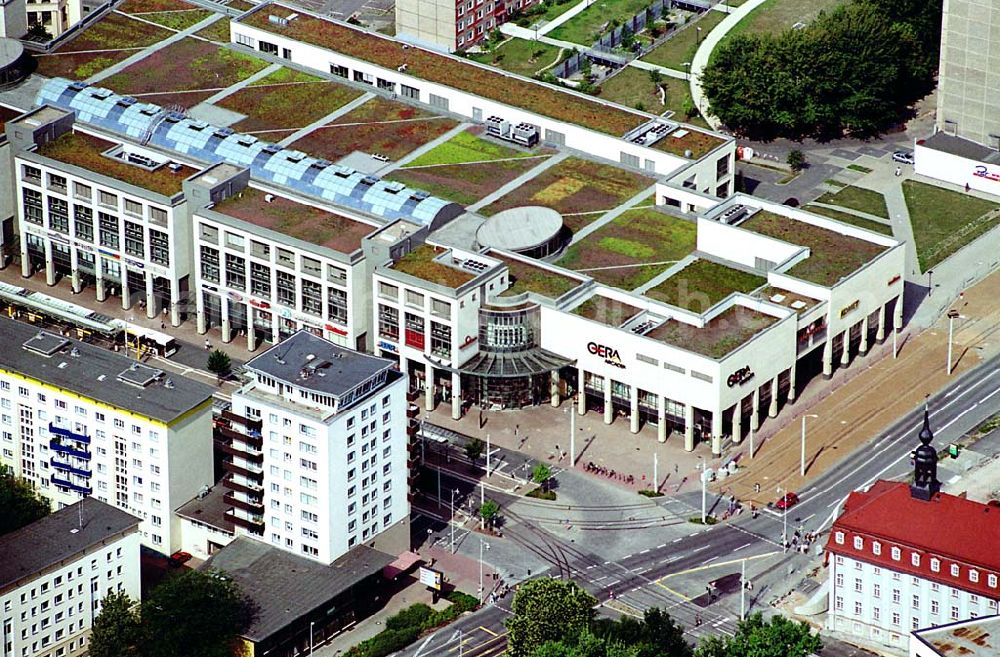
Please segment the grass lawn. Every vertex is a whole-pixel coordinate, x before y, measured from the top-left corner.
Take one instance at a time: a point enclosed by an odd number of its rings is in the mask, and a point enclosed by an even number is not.
[[[643,104],[644,110],[656,114],[662,114],[668,111],[673,112],[672,118],[706,128],[709,126],[699,114],[691,117],[685,117],[684,112],[686,102],[690,99],[690,86],[686,80],[664,76],[659,85],[665,89],[665,104],[660,104],[660,97],[646,71],[633,67],[627,67],[599,87],[599,98],[635,108],[639,102]]]
[[[545,0],[544,4],[545,10],[544,14],[539,15],[532,17],[535,24],[542,24],[550,22],[578,4],[578,0]]]
[[[227,4],[227,7],[235,9],[239,11],[244,12],[258,5],[245,1],[247,0],[233,0]]]
[[[701,38],[703,38],[727,16],[723,13],[718,11],[709,11],[697,20],[677,32],[673,36],[651,52],[641,60],[680,71],[685,71],[684,62],[691,62],[699,44],[699,39],[697,27],[702,27]]]
[[[387,178],[430,193],[435,196],[467,206],[473,204],[543,161],[543,158],[520,159],[500,161],[395,169]]]
[[[143,19],[154,22],[170,29],[181,31],[190,27],[213,15],[214,12],[202,9],[189,9],[179,11],[175,10],[166,12],[146,14],[141,15]],[[223,18],[218,21],[228,23],[227,19]]]
[[[316,156],[335,161],[355,151],[382,154],[392,160],[398,159],[455,127],[456,122],[404,104],[376,97],[335,120],[330,124],[320,127],[294,143],[292,147]]]
[[[660,284],[647,291],[645,295],[651,298],[698,313],[704,312],[733,292],[748,293],[766,284],[766,278],[748,273],[713,262],[698,259]]]
[[[322,118],[361,95],[361,91],[329,81],[282,69],[261,80],[261,84],[245,87],[215,103],[220,106],[248,116],[231,127],[240,132],[253,132],[280,129],[300,129]],[[299,75],[313,79],[287,82],[278,81]]]
[[[263,60],[196,39],[186,38],[159,50],[103,81],[102,85],[122,94],[131,95],[149,94],[148,101],[161,104],[176,102],[190,107],[193,100],[201,95],[201,100],[219,90],[249,77],[267,66]]]
[[[752,11],[730,31],[727,37],[740,32],[759,33],[777,33],[789,28],[800,22],[809,23],[823,10],[830,10],[843,3],[845,0],[768,0]]]
[[[470,131],[465,131],[456,135],[444,143],[425,153],[406,165],[407,168],[436,165],[451,165],[500,159],[530,157],[532,153],[518,150],[483,139],[477,136]]]
[[[155,44],[172,35],[169,31],[117,13],[110,13],[86,29],[76,38],[57,49],[57,53],[64,53],[95,50],[110,50],[134,48],[142,48]],[[127,55],[135,54],[130,51]],[[101,53],[105,55],[114,53]]]
[[[674,320],[669,320],[646,335],[648,337],[714,358],[721,358],[744,344],[761,331],[777,321],[775,317],[753,311],[741,306],[734,306],[710,321],[702,329]]]
[[[554,39],[572,42],[588,46],[598,39],[610,22],[616,19],[621,22],[630,18],[648,5],[648,0],[594,0],[592,4],[581,12],[566,22],[549,32],[546,36]]]
[[[481,210],[481,214],[490,215],[510,208],[527,205],[540,205],[551,208],[564,215],[564,221],[571,230],[575,231],[597,219],[601,213],[609,211],[654,183],[654,179],[609,165],[571,157],[551,167],[522,186]]]
[[[818,197],[817,202],[846,207],[884,218],[888,220],[889,216],[884,197],[881,193],[849,185],[834,193],[828,192]]]
[[[863,218],[850,214],[827,208],[813,205],[807,205],[804,209],[816,214],[828,217],[835,220],[879,233],[888,236],[893,236],[892,226]]]
[[[847,166],[847,169],[863,173],[865,174],[870,173],[874,170],[872,169],[861,165],[855,164],[851,164]]]
[[[231,38],[230,31],[230,20],[223,18],[195,33],[195,35],[220,43],[230,43]]]
[[[972,241],[1000,223],[1000,205],[972,196],[913,181],[903,181],[903,191],[910,215],[910,220],[921,271],[927,271]]]
[[[886,250],[886,247],[820,227],[798,221],[767,211],[756,212],[749,220],[739,224],[741,228],[789,243],[809,248],[810,256],[787,271],[789,275],[827,287],[832,287]]]
[[[49,77],[63,77],[76,80],[84,80],[127,58],[136,52],[132,50],[121,50],[119,51],[97,52],[82,53],[70,52],[64,54],[36,55],[38,63],[37,73]]]
[[[585,273],[601,283],[627,290],[632,290],[642,285],[692,252],[696,242],[696,224],[650,209],[628,210],[606,225],[569,247],[557,264],[563,267]],[[616,267],[613,269],[600,269],[604,267]]]
[[[128,14],[136,14],[151,13],[178,10],[188,10],[196,7],[181,0],[126,0],[116,8],[118,11]]]
[[[493,255],[507,263],[511,286],[505,291],[499,295],[503,297],[513,296],[529,291],[549,298],[556,299],[580,285],[582,281],[517,260],[506,259],[497,254]]]
[[[667,109],[666,105],[661,105],[657,88],[653,83],[647,71],[631,66],[626,66],[612,77],[601,84],[599,88],[599,97],[612,102],[654,113],[661,113]],[[671,79],[666,77],[665,82]],[[678,80],[682,85],[684,81]]]
[[[597,294],[592,297],[572,311],[573,313],[610,326],[618,327],[640,312],[640,308],[615,299]]]
[[[493,51],[488,53],[469,54],[469,58],[477,62],[493,66],[513,73],[531,77],[542,69],[550,67],[560,59],[562,49],[556,46],[524,39],[512,38],[505,42]]]

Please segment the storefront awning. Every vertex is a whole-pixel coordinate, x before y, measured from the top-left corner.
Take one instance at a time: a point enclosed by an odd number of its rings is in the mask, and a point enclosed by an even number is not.
[[[550,372],[572,364],[576,362],[543,349],[537,348],[531,350],[509,353],[503,353],[481,352],[459,369],[462,374],[491,378],[521,377]]]

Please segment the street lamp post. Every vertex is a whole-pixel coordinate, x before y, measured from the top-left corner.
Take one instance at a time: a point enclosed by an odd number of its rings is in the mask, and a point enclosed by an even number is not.
[[[575,415],[576,417],[575,408],[576,405],[574,397],[574,402],[568,409],[570,417],[570,445],[571,467],[575,467],[576,458],[575,445]]]
[[[491,546],[480,537],[479,571],[479,601],[481,605],[484,598],[484,570],[483,555],[484,549],[489,550]]]
[[[310,625],[310,657],[313,653],[314,647],[314,628],[315,622],[311,620]]]
[[[455,529],[454,524],[455,520],[454,515],[454,503],[455,489],[451,489],[450,516],[449,515],[450,523],[451,533],[450,544],[451,542],[450,550],[453,555],[455,552]]]
[[[928,279],[928,296],[929,298],[932,294],[933,289],[932,280],[933,270],[929,270],[927,271]]]
[[[701,518],[702,525],[705,525],[706,521],[706,479],[707,481],[706,472],[706,464],[699,455],[699,469],[701,472],[702,495]]]
[[[691,62],[683,62],[683,66],[685,67],[685,78],[689,80],[690,80],[690,70]]]
[[[488,478],[490,474],[491,458],[490,449],[491,443],[490,439],[490,435],[488,432],[486,435],[486,477]]]
[[[740,585],[741,587],[741,604],[740,619],[741,621],[745,620],[745,607],[746,577],[746,557],[742,560]]]
[[[948,344],[947,359],[947,374],[951,375],[953,368],[952,358],[953,352],[953,328],[954,320],[960,317],[959,312],[953,309],[948,311],[947,315],[949,322]]]
[[[806,448],[806,421],[807,417],[816,418],[819,416],[815,414],[802,415],[801,422],[801,447],[800,470],[800,476],[804,476],[806,468],[805,464]]]
[[[776,489],[779,495],[779,499],[783,506],[782,520],[783,524],[782,542],[783,552],[787,552],[788,541],[787,540],[787,510],[788,506],[787,501],[784,497],[784,491],[780,486]]]

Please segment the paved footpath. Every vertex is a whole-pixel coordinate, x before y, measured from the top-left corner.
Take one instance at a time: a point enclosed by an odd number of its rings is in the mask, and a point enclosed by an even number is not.
[[[741,6],[732,10],[714,29],[708,32],[692,59],[690,73],[690,85],[692,98],[699,111],[713,129],[718,129],[722,123],[710,113],[708,101],[704,94],[700,79],[714,49],[731,30],[748,14],[767,0],[749,0]]]

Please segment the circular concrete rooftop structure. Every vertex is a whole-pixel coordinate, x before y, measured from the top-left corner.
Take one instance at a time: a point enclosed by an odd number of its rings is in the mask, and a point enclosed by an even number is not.
[[[538,258],[544,257],[559,250],[563,240],[562,236],[563,222],[561,215],[554,210],[540,206],[524,206],[502,211],[487,219],[477,230],[477,240],[480,245],[516,252]]]
[[[28,59],[23,46],[18,40],[9,38],[0,38],[0,87],[18,82],[28,75]]]

